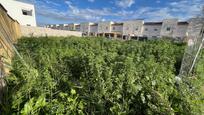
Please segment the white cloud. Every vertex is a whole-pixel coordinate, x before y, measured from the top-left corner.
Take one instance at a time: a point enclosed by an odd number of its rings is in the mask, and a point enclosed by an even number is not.
[[[135,0],[116,0],[116,3],[115,3],[118,7],[125,8],[131,7],[135,2]]]
[[[56,3],[48,2],[50,0],[42,0],[35,3],[36,5],[36,10],[37,14],[45,17],[49,17],[53,19],[60,20],[63,22],[67,21],[72,22],[80,22],[91,21],[95,22],[105,20],[109,20],[111,19],[120,21],[124,20],[135,19],[144,19],[147,21],[160,21],[167,18],[177,18],[181,20],[185,20],[198,15],[200,14],[202,4],[204,4],[204,1],[200,0],[191,1],[187,0],[184,0],[173,2],[166,6],[156,7],[149,7],[151,6],[145,7],[141,7],[137,9],[133,10],[128,9],[124,9],[131,6],[135,2],[129,3],[129,1],[134,1],[132,0],[126,0],[124,1],[128,2],[124,8],[125,4],[123,4],[123,9],[103,8],[81,8],[77,6],[76,5],[73,1],[74,0],[64,0],[65,5],[67,6],[66,10],[60,10],[55,7],[53,7],[54,4],[58,5],[56,1]],[[121,2],[124,0],[120,0],[117,2]],[[123,3],[119,3],[117,4],[121,4]],[[49,5],[49,4],[53,4],[53,5]]]

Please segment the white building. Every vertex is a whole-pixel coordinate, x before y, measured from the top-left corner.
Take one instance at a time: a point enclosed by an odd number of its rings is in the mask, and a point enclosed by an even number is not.
[[[160,35],[166,37],[174,37],[175,33],[177,29],[178,19],[166,19],[164,20],[163,21],[163,22]]]
[[[162,22],[147,22],[145,23],[144,24],[143,31],[143,35],[144,37],[153,38],[159,38],[160,36],[161,29],[162,25]]]
[[[129,21],[125,21],[123,24],[123,35],[128,36],[142,36],[142,33],[144,21],[142,20],[131,20]]]
[[[26,3],[21,2],[14,0],[0,0],[0,4],[5,8],[10,16],[14,19],[18,21],[21,25],[32,26],[36,26],[36,22],[35,11],[34,5]]]

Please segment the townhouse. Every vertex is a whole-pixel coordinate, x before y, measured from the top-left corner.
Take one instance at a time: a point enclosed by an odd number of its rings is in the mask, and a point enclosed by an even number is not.
[[[106,21],[95,23],[88,22],[84,22],[79,24],[76,24],[48,25],[45,27],[56,29],[62,29],[67,30],[80,31],[82,32],[84,36],[94,36],[111,38],[118,39],[122,39],[126,40],[133,39],[157,39],[163,37],[168,37],[176,39],[174,40],[179,40],[183,41],[187,36],[193,37],[199,34],[199,28],[197,27],[200,23],[200,29],[204,20],[204,19],[198,18],[193,18],[188,21],[178,21],[178,19],[164,19],[163,21],[159,22],[144,22],[144,20],[132,20],[121,22]]]

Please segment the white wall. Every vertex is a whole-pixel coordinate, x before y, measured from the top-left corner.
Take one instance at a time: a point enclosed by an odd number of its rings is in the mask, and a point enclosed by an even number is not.
[[[187,36],[187,32],[188,26],[187,24],[185,25],[177,25],[176,33],[175,31],[173,37],[183,38]]]
[[[131,21],[125,21],[123,24],[123,35],[129,35],[142,36],[142,33],[144,21],[142,20],[133,20]]]
[[[112,28],[111,29],[111,24],[113,24],[113,22],[109,21],[105,22],[99,22],[98,25],[98,33],[110,33]]]
[[[35,11],[34,5],[21,2],[13,0],[0,0],[0,2],[8,12],[9,15],[14,19],[18,21],[21,25],[25,25],[36,26],[36,22]],[[23,15],[23,14],[22,10],[26,10],[31,11],[32,9],[32,16],[28,15]]]
[[[88,22],[84,23],[81,23],[80,26],[80,31],[84,33],[89,33],[90,31],[90,23]]]
[[[160,35],[162,24],[161,25],[157,24],[153,25],[144,25],[143,32],[143,36],[150,37],[150,38],[159,37]]]
[[[62,37],[70,36],[74,36],[81,37],[82,35],[82,33],[80,32],[73,31],[61,30],[57,30],[48,28],[40,27],[35,27],[25,26],[21,26],[21,28],[22,36],[31,37],[31,36],[35,37],[46,36],[57,36],[59,37],[64,36]]]
[[[163,36],[169,37],[173,37],[173,36],[176,31],[177,27],[178,19],[166,19],[164,20],[163,21],[163,22],[160,35]],[[170,28],[170,30],[166,29],[169,28]]]
[[[91,25],[90,28],[90,32],[96,32],[94,33],[98,32],[98,25]]]
[[[114,25],[114,24],[111,26],[112,30],[111,28],[112,32],[121,32],[122,34],[123,30],[123,25]]]

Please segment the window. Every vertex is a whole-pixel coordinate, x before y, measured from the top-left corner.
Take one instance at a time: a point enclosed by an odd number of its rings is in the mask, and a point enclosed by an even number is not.
[[[148,28],[145,28],[145,31],[148,31]]]
[[[22,13],[23,15],[32,16],[32,10],[28,11],[30,10],[22,10]]]
[[[106,30],[108,30],[108,27],[106,27]]]
[[[113,27],[113,30],[115,30],[115,27]]]
[[[155,28],[154,31],[158,31],[159,30]]]
[[[138,31],[138,28],[134,29],[137,31]]]
[[[31,24],[27,24],[27,26],[31,26]]]
[[[127,26],[126,30],[130,30],[129,29]]]
[[[169,27],[167,27],[166,30],[169,31],[172,29]]]

